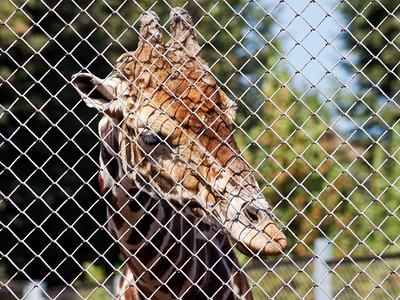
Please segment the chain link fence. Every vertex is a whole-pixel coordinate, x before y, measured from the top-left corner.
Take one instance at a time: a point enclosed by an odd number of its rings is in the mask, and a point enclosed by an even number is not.
[[[400,49],[400,5],[394,1],[302,1],[146,1],[88,0],[32,1],[5,0],[0,9],[0,136],[0,284],[0,299],[114,299],[124,277],[132,286],[141,280],[123,273],[125,268],[131,268],[129,250],[107,224],[124,218],[123,209],[110,208],[111,194],[99,189],[98,174],[112,167],[113,162],[99,163],[100,144],[109,143],[111,134],[99,134],[97,127],[108,108],[101,111],[88,107],[74,88],[73,74],[96,75],[94,89],[107,85],[97,78],[112,78],[115,60],[123,54],[140,48],[140,43],[151,43],[157,58],[149,64],[137,57],[142,68],[152,72],[162,57],[205,99],[215,99],[198,88],[185,71],[189,63],[196,63],[215,79],[217,85],[232,101],[218,108],[221,116],[231,116],[230,109],[237,107],[233,130],[225,140],[233,136],[240,150],[236,155],[247,161],[263,195],[271,206],[277,225],[286,236],[288,246],[275,257],[262,257],[237,241],[232,243],[250,256],[231,249],[217,253],[221,256],[212,267],[206,266],[221,282],[215,290],[231,289],[231,296],[263,299],[398,299],[400,295],[399,253],[400,203]],[[186,45],[170,25],[173,7],[183,7],[191,16],[193,25],[188,32],[196,35],[201,55],[171,63],[175,50]],[[143,246],[174,233],[163,223],[150,240],[145,239],[146,224],[123,219],[129,228],[141,232]],[[155,32],[140,29],[141,16],[147,15],[153,10],[161,20]],[[156,42],[158,31],[178,46],[161,54]],[[236,274],[242,274],[248,283],[249,290],[241,294],[232,287]],[[225,282],[218,267],[226,258],[236,271]],[[185,209],[200,212],[202,208],[170,203],[174,214],[187,216]],[[122,153],[127,147],[114,152],[113,157],[137,170],[140,163],[134,164]],[[157,80],[168,93],[176,94],[172,72],[165,81]],[[205,293],[194,296],[176,293],[169,289],[172,298],[219,298]],[[171,286],[177,275],[186,271],[178,266],[161,285]],[[214,236],[230,234],[226,227],[225,232],[218,228],[205,244],[219,245]],[[200,222],[189,221],[200,233],[207,219],[200,214]],[[247,177],[235,178],[237,189],[248,185]],[[155,207],[144,207],[152,221],[158,217]],[[160,139],[148,134],[140,140],[153,145]],[[200,286],[200,281],[194,282],[187,271],[181,284],[190,281],[191,286]],[[91,89],[85,93],[101,102],[107,93],[103,90],[97,98]],[[211,135],[220,135],[217,129],[202,119]],[[249,219],[258,219],[258,211],[245,210]],[[172,251],[157,250],[155,256],[168,257]],[[190,115],[200,114],[200,108],[186,107]],[[139,289],[141,299],[157,297]],[[175,186],[184,186],[182,195],[189,191],[184,185],[187,176]],[[144,187],[135,186],[142,192],[157,198]],[[130,83],[139,91],[142,79]],[[114,127],[123,130],[124,122],[114,122]],[[153,152],[141,144],[140,153]],[[132,143],[140,144],[139,138],[131,134]],[[199,138],[189,138],[191,144],[201,143]],[[175,241],[185,241],[185,234],[175,237]],[[155,182],[160,171],[146,182]],[[123,178],[115,181],[115,187],[123,184]],[[194,194],[200,199],[205,188]],[[144,99],[154,95],[142,91]],[[117,95],[121,100],[128,87]],[[200,250],[192,255],[201,260]],[[140,203],[140,196],[131,196]],[[216,185],[217,179],[207,184]],[[181,25],[188,26],[186,18]],[[277,238],[277,232],[269,240]]]

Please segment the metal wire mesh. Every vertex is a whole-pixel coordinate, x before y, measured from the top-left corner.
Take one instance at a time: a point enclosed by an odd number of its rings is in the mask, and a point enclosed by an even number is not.
[[[115,71],[114,63],[120,55],[137,49],[140,36],[140,16],[154,10],[161,19],[159,28],[167,41],[176,39],[170,25],[170,11],[176,6],[183,7],[192,16],[193,26],[204,62],[196,56],[195,61],[205,68],[232,101],[227,107],[218,107],[219,114],[229,116],[231,108],[238,107],[232,131],[222,144],[233,135],[241,151],[229,148],[249,163],[263,195],[271,206],[278,225],[286,235],[288,246],[279,256],[260,259],[259,253],[250,253],[250,258],[236,251],[237,263],[229,250],[211,267],[204,263],[210,274],[219,280],[213,296],[203,291],[193,298],[214,298],[233,282],[234,275],[244,274],[250,290],[242,295],[230,287],[232,294],[239,298],[252,294],[255,299],[396,299],[400,297],[399,277],[400,127],[399,99],[400,5],[394,1],[266,1],[100,1],[46,0],[16,1],[7,0],[0,10],[0,74],[1,78],[0,145],[0,226],[0,299],[114,299],[121,276],[134,285],[147,275],[131,278],[122,271],[130,267],[129,248],[109,230],[107,223],[118,218],[142,236],[142,245],[136,253],[150,245],[157,249],[156,240],[175,233],[172,225],[178,217],[185,226],[190,223],[208,244],[219,247],[217,239],[224,231],[218,228],[212,236],[207,235],[201,222],[195,222],[182,211],[193,208],[159,199],[149,206],[133,196],[147,216],[137,220],[127,220],[122,211],[130,206],[131,201],[118,208],[110,206],[111,192],[100,191],[98,181],[99,171],[109,168],[114,162],[99,163],[99,146],[112,137],[112,133],[97,134],[97,126],[104,112],[88,108],[73,87],[72,74],[88,74],[109,79]],[[179,297],[171,286],[177,277],[202,290],[201,280],[195,282],[183,266],[171,271],[164,282],[155,270],[165,260],[171,262],[172,246],[165,251],[155,249],[157,258],[147,270],[175,298],[191,297],[187,291]],[[184,70],[193,61],[191,57],[176,64],[170,63],[168,54],[162,54],[180,77],[191,84],[182,94],[194,86],[201,97],[211,99],[210,95],[197,87],[202,78],[192,83]],[[197,114],[212,136],[219,136],[216,119],[206,124],[199,114],[202,109],[185,105],[187,113],[181,124]],[[156,220],[158,204],[166,202],[178,216],[165,223]],[[131,146],[125,144],[112,156],[122,164],[137,168],[123,153]],[[217,267],[224,260],[237,268],[226,281]],[[130,84],[155,107],[151,99],[159,90],[146,93],[140,90],[141,81],[137,79]],[[156,80],[167,92],[175,95],[172,72],[164,81]],[[147,149],[139,135],[126,134],[144,153],[157,151]],[[191,192],[185,183],[192,173],[173,183],[183,194]],[[208,157],[197,160],[197,167],[186,161],[182,164],[198,174]],[[149,239],[143,220],[154,222],[160,226]],[[128,175],[113,179],[124,194],[132,194],[123,184]],[[247,177],[234,177],[235,188],[246,189]],[[202,251],[182,245],[198,261],[203,260]],[[197,198],[218,182],[217,176],[195,194]],[[151,71],[160,62],[156,60],[148,64],[138,59],[141,68]],[[224,165],[215,159],[211,162],[217,168],[234,168],[233,161]],[[142,299],[155,297],[157,291],[152,294],[138,289]],[[156,167],[167,170],[173,163],[156,162]],[[201,146],[200,140],[187,135],[191,145]],[[124,120],[114,123],[114,127],[124,132]],[[135,186],[139,191],[153,196],[146,186]],[[179,242],[184,241],[188,231],[174,238]],[[125,87],[116,97],[121,99],[130,87]],[[157,181],[158,174],[148,180],[148,186]],[[125,105],[133,116],[139,112]],[[207,155],[215,158],[218,147]],[[177,39],[178,46],[184,47],[182,40]],[[186,146],[181,153],[193,148]],[[171,145],[166,151],[175,151]]]

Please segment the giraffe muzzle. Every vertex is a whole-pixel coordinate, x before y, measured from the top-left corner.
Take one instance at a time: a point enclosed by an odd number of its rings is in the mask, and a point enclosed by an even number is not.
[[[264,207],[259,203],[266,202],[266,199],[244,203],[241,208],[231,220],[227,220],[226,225],[231,241],[241,252],[249,256],[257,255],[262,257],[279,255],[283,253],[287,246],[287,241],[285,235],[276,223],[275,219],[269,206]]]

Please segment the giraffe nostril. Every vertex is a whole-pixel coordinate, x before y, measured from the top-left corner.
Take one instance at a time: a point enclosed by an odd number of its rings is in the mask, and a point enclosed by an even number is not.
[[[249,207],[246,207],[244,211],[246,216],[247,216],[250,221],[254,223],[258,223],[259,222],[259,218],[256,210],[255,212],[251,207],[247,206]]]

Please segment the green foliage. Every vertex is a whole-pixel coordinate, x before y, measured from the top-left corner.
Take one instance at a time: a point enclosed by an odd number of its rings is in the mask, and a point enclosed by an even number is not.
[[[323,234],[334,238],[343,227],[341,215],[346,213],[346,206],[343,199],[343,194],[349,193],[352,188],[349,184],[349,176],[342,173],[342,167],[338,164],[337,159],[348,162],[350,158],[344,148],[339,149],[341,142],[328,125],[329,121],[329,115],[324,105],[320,103],[315,95],[310,95],[305,98],[298,99],[293,90],[282,86],[280,82],[285,82],[287,75],[283,72],[278,76],[280,80],[276,81],[266,78],[261,88],[261,92],[265,95],[265,100],[257,109],[257,114],[249,117],[241,116],[243,122],[236,134],[237,139],[241,148],[245,149],[244,156],[256,170],[259,183],[264,189],[264,193],[269,202],[275,207],[275,213],[282,225],[288,227],[287,235],[292,252],[297,256],[311,256],[310,248],[315,238]],[[349,217],[355,214],[350,212]],[[331,216],[334,211],[336,216]]]
[[[109,290],[102,288],[99,288],[95,289],[79,290],[80,296],[75,298],[80,299],[82,298],[80,297],[85,297],[85,299],[92,300],[110,300],[115,298],[111,295]]]
[[[84,280],[88,282],[95,283],[102,282],[106,279],[106,274],[105,269],[101,266],[91,263],[93,262],[85,261],[82,266],[85,271],[84,276]]]
[[[400,44],[400,38],[398,34],[400,30],[400,11],[396,2],[388,0],[376,1],[368,1],[356,0],[344,3],[340,7],[348,26],[344,40],[350,52],[348,63],[348,70],[356,75],[352,83],[355,83],[353,91],[356,95],[358,101],[354,104],[354,98],[349,101],[344,101],[340,106],[346,111],[351,107],[349,114],[359,127],[367,132],[359,130],[356,137],[369,143],[371,138],[376,139],[382,136],[386,139],[391,135],[385,133],[396,125],[400,117],[399,110],[400,100],[399,96],[400,84],[400,67],[398,63]]]
[[[358,246],[368,253],[385,253],[398,252],[398,243],[391,245],[397,238],[397,234],[392,230],[400,225],[398,209],[400,202],[400,184],[398,180],[400,173],[400,155],[398,151],[400,144],[399,106],[400,70],[398,62],[400,43],[399,33],[400,29],[400,11],[396,2],[388,0],[376,1],[353,0],[343,3],[340,7],[345,19],[349,25],[345,40],[347,48],[351,50],[349,57],[352,63],[348,71],[356,73],[356,84],[354,89],[357,99],[348,99],[340,104],[341,108],[354,120],[358,127],[354,129],[356,133],[353,139],[353,144],[357,145],[357,149],[360,156],[356,159],[349,170],[358,184],[358,189],[350,197],[351,203],[355,209],[359,210],[360,214],[350,228],[354,231],[354,235],[365,244]]]
[[[389,246],[396,238],[395,228],[399,226],[398,202],[400,185],[398,181],[400,169],[398,109],[398,65],[390,60],[384,60],[386,56],[398,57],[398,38],[389,45],[382,41],[382,36],[389,38],[398,35],[400,23],[382,7],[384,6],[396,16],[399,12],[394,10],[395,5],[385,1],[367,3],[363,1],[350,1],[342,4],[346,16],[352,21],[351,13],[356,19],[350,24],[347,42],[349,49],[354,48],[350,57],[359,71],[363,70],[358,81],[360,101],[355,104],[347,97],[337,101],[344,112],[354,105],[348,114],[361,127],[351,140],[341,138],[346,132],[330,125],[329,105],[310,93],[300,96],[298,91],[291,86],[288,73],[285,68],[275,69],[263,76],[251,99],[243,98],[251,111],[243,109],[239,115],[239,129],[236,135],[245,157],[258,172],[259,184],[265,188],[263,192],[275,208],[274,212],[284,226],[288,227],[287,234],[291,248],[288,252],[298,256],[312,256],[312,243],[317,236],[327,236],[335,244],[335,255],[351,254],[355,256],[398,252],[398,245]],[[273,53],[263,63],[274,66],[280,57]],[[376,51],[383,55],[377,60],[371,60],[371,51]],[[362,38],[371,35],[380,35],[375,39]],[[371,32],[371,22],[379,28]],[[379,143],[370,144],[373,139],[379,139]],[[371,89],[372,83],[376,83],[377,88]],[[364,15],[355,17],[357,11]],[[351,6],[357,9],[348,11]],[[393,98],[387,101],[388,94]],[[386,51],[391,51],[391,55],[387,55]],[[355,72],[350,67],[348,72]],[[389,87],[395,87],[390,92]]]
[[[400,89],[400,83],[399,79],[400,71],[400,67],[398,64],[398,59],[400,44],[400,39],[398,35],[400,31],[400,21],[399,23],[400,12],[397,2],[389,0],[373,1],[353,0],[341,6],[342,12],[350,24],[348,28],[348,33],[346,40],[349,49],[353,49],[352,52],[357,69],[361,71],[359,78],[360,85],[364,88],[371,89],[378,95],[387,98],[395,97]]]

